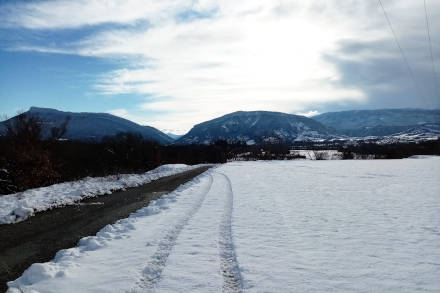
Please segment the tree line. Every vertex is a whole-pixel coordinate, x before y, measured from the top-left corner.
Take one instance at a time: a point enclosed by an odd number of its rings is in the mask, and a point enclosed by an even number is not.
[[[182,164],[221,163],[226,162],[226,156],[221,148],[215,145],[172,146],[162,146],[155,142],[144,140],[140,134],[134,133],[119,133],[115,136],[105,137],[99,142],[94,142],[67,140],[62,139],[68,124],[68,119],[59,126],[50,128],[48,137],[43,135],[42,121],[37,117],[24,113],[7,122],[3,133],[0,137],[0,194],[7,194],[21,191],[31,188],[40,187],[62,182],[75,180],[89,176],[94,177],[125,173],[142,173],[164,164],[184,163]]]

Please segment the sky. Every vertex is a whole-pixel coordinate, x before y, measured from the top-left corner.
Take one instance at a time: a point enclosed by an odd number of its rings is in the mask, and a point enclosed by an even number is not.
[[[162,0],[158,1],[136,0],[62,0],[56,1],[0,0],[0,115],[9,117],[32,106],[46,107],[75,112],[107,112],[168,132],[183,134],[196,124],[238,110],[269,110],[310,116],[325,112],[355,109],[403,108],[440,108],[440,0],[426,0],[426,12],[423,0],[381,0],[391,24],[391,29],[378,1],[372,0],[264,0]]]

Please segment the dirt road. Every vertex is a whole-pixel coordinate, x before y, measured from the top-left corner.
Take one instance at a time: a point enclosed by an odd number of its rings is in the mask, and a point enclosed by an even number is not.
[[[162,178],[142,186],[114,193],[110,196],[101,196],[82,201],[77,205],[63,207],[40,213],[23,222],[5,225],[0,225],[0,293],[7,289],[6,282],[17,278],[32,264],[38,262],[46,262],[53,258],[58,250],[75,246],[82,237],[94,235],[105,226],[114,222],[119,219],[127,217],[131,213],[147,205],[152,200],[156,199],[165,193],[170,192],[211,167],[201,167],[196,169],[167,177]]]

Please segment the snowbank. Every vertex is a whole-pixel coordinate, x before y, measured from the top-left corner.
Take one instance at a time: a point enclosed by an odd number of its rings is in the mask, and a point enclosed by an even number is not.
[[[36,212],[42,211],[56,207],[74,204],[83,199],[100,195],[110,194],[114,191],[123,190],[126,188],[139,186],[150,182],[157,179],[200,167],[201,165],[190,166],[182,164],[171,164],[164,165],[143,174],[130,174],[114,175],[103,177],[97,177],[93,178],[89,177],[76,181],[62,183],[40,188],[30,189],[19,193],[0,196],[0,224],[6,224],[19,222],[24,220],[31,216]]]
[[[412,155],[414,156],[410,156],[409,159],[426,159],[435,158],[440,159],[440,156],[434,155]]]

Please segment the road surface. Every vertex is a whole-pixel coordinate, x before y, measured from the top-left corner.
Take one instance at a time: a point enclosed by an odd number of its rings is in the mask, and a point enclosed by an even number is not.
[[[80,239],[86,236],[94,235],[105,226],[129,215],[133,212],[147,205],[150,201],[158,198],[163,194],[168,193],[210,168],[208,165],[199,168],[159,179],[139,187],[113,193],[111,196],[105,195],[83,200],[77,205],[63,207],[40,213],[23,222],[12,224],[0,225],[0,292],[4,292],[6,288],[6,282],[16,279],[32,264],[38,262],[46,262],[53,258],[58,250],[75,246]]]

